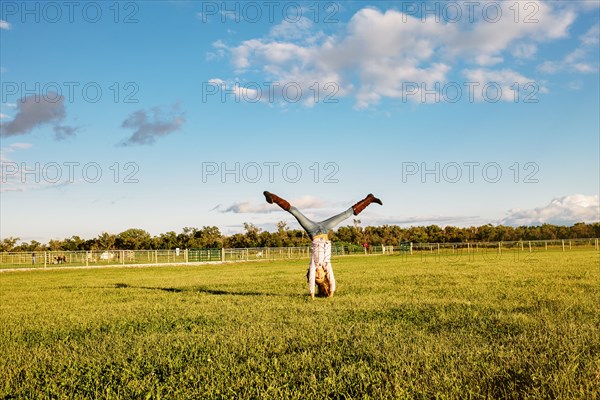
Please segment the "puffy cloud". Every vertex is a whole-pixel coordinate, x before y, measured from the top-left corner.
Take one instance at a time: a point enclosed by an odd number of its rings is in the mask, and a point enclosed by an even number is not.
[[[480,87],[473,91],[474,99],[478,101],[484,100],[483,96],[486,96],[485,100],[490,101],[490,99],[508,101],[513,101],[520,96],[520,91],[528,94],[547,93],[547,88],[534,81],[533,79],[526,77],[510,69],[496,70],[483,69],[464,70],[463,73],[469,82],[478,82],[484,85],[488,84],[488,90],[484,90]],[[519,87],[514,87],[516,82]]]
[[[235,213],[269,213],[282,210],[278,206],[264,202],[257,204],[247,201],[243,202],[239,202],[223,208],[220,205],[214,208],[224,213],[230,212]],[[296,207],[303,210],[316,209],[321,209],[326,207],[329,205],[318,198],[308,195],[290,201],[291,204]]]
[[[457,30],[448,34],[444,41],[447,46],[445,50],[450,54],[460,57],[466,56],[474,60],[485,60],[489,57],[501,57],[502,52],[523,46],[531,48],[526,54],[530,53],[532,45],[537,42],[544,42],[555,39],[566,37],[568,33],[568,29],[575,20],[576,13],[571,10],[554,7],[549,2],[537,1],[529,2],[488,2],[500,8],[502,17],[495,21],[476,20],[469,29]],[[515,14],[518,8],[519,22],[515,22]],[[487,5],[483,4],[482,9]]]
[[[461,63],[474,67],[491,66],[502,63],[507,52],[521,59],[532,59],[537,51],[537,44],[565,37],[576,15],[575,11],[554,6],[548,2],[532,1],[527,3],[528,10],[521,10],[523,16],[529,16],[528,9],[535,7],[536,23],[515,23],[513,15],[515,4],[508,2],[491,2],[502,9],[503,17],[493,23],[480,18],[473,22],[453,23],[437,21],[433,18],[422,18],[392,9],[383,12],[374,8],[364,8],[356,12],[346,25],[340,25],[342,31],[329,35],[314,31],[311,21],[295,24],[284,22],[274,27],[267,37],[250,39],[233,46],[227,46],[221,41],[215,42],[214,48],[230,53],[232,63],[238,73],[261,71],[266,79],[277,82],[295,82],[308,91],[313,82],[335,82],[339,89],[337,96],[355,95],[357,107],[362,108],[375,104],[383,98],[406,98],[406,82],[423,84],[430,89],[437,83],[445,84],[454,64]],[[526,6],[518,3],[522,9]]]
[[[272,27],[270,31],[270,36],[275,38],[279,38],[287,40],[292,40],[303,39],[307,37],[311,34],[313,27],[313,22],[309,19],[305,17],[301,17],[296,21],[292,21],[284,20],[279,24]]]
[[[562,60],[556,61],[545,61],[537,67],[538,71],[549,74],[554,74],[563,71],[582,73],[598,73],[598,62],[589,58],[589,53],[596,50],[599,42],[600,29],[600,25],[597,24],[589,28],[585,34],[579,37],[580,41],[580,45],[565,56]]]
[[[294,199],[292,204],[300,209],[320,209],[325,208],[331,205],[322,200],[313,196],[306,195],[295,199]]]
[[[600,221],[600,206],[599,197],[595,195],[575,194],[553,199],[548,205],[525,210],[519,209],[513,209],[508,211],[508,215],[499,222],[504,225],[516,226],[529,225],[539,225],[546,223],[557,225],[572,225],[578,222],[596,222]]]
[[[529,44],[524,43],[515,46],[512,52],[513,56],[523,59],[534,59],[537,52],[537,46],[534,44],[529,43]]]
[[[0,20],[0,29],[5,30],[9,30],[10,28],[10,23],[4,20]]]
[[[185,114],[177,111],[177,106],[174,106],[172,112],[165,112],[159,107],[155,107],[149,110],[139,110],[132,113],[123,121],[121,126],[124,128],[134,129],[133,134],[121,144],[125,146],[145,144],[151,144],[155,142],[156,138],[168,135],[180,129],[185,122]]]
[[[9,137],[23,135],[30,133],[34,129],[47,124],[52,124],[57,139],[62,139],[75,133],[78,128],[59,124],[66,118],[66,112],[64,104],[64,97],[53,92],[49,92],[44,96],[33,95],[22,98],[17,104],[17,112],[14,118],[7,122],[0,124],[0,136],[5,137]]]

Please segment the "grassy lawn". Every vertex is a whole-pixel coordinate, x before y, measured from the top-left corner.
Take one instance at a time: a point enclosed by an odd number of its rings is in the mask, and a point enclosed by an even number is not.
[[[340,257],[333,260],[339,289],[334,298],[309,301],[305,278],[307,260],[196,266],[62,270],[0,273],[0,399],[13,398],[316,398],[600,398],[600,257],[597,251],[537,252],[517,260],[512,256],[466,259],[383,256]]]

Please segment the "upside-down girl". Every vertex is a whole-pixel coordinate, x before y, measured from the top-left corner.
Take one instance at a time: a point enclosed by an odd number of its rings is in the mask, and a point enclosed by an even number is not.
[[[311,254],[311,259],[307,275],[310,294],[313,300],[315,296],[315,283],[318,287],[320,296],[332,297],[336,289],[336,284],[332,266],[330,261],[331,255],[331,242],[328,238],[328,232],[344,220],[353,215],[357,215],[366,208],[369,204],[374,203],[382,205],[382,201],[371,194],[367,195],[364,199],[355,204],[343,212],[330,218],[320,222],[315,222],[310,220],[297,209],[284,199],[266,190],[263,194],[269,204],[276,204],[293,215],[307,233],[312,241]]]

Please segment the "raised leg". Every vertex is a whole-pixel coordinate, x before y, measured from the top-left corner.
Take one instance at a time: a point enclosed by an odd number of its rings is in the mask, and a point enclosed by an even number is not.
[[[327,231],[332,229],[346,219],[353,215],[353,211],[354,212],[352,207],[350,207],[350,208],[341,213],[321,222],[320,225],[327,230]]]
[[[274,203],[278,205],[283,209],[293,215],[302,227],[308,234],[311,239],[313,238],[318,230],[317,224],[310,220],[295,207],[291,206],[288,201],[272,193],[265,191],[264,193],[266,200],[270,205]]]

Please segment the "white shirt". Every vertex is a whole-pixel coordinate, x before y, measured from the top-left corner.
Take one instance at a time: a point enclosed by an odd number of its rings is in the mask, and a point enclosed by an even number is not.
[[[315,292],[315,282],[316,270],[319,266],[323,268],[325,272],[330,285],[330,292],[333,293],[336,289],[336,284],[332,266],[330,261],[331,257],[331,241],[321,238],[317,238],[312,241],[311,254],[311,258],[308,271],[308,279],[309,291],[312,296]]]

